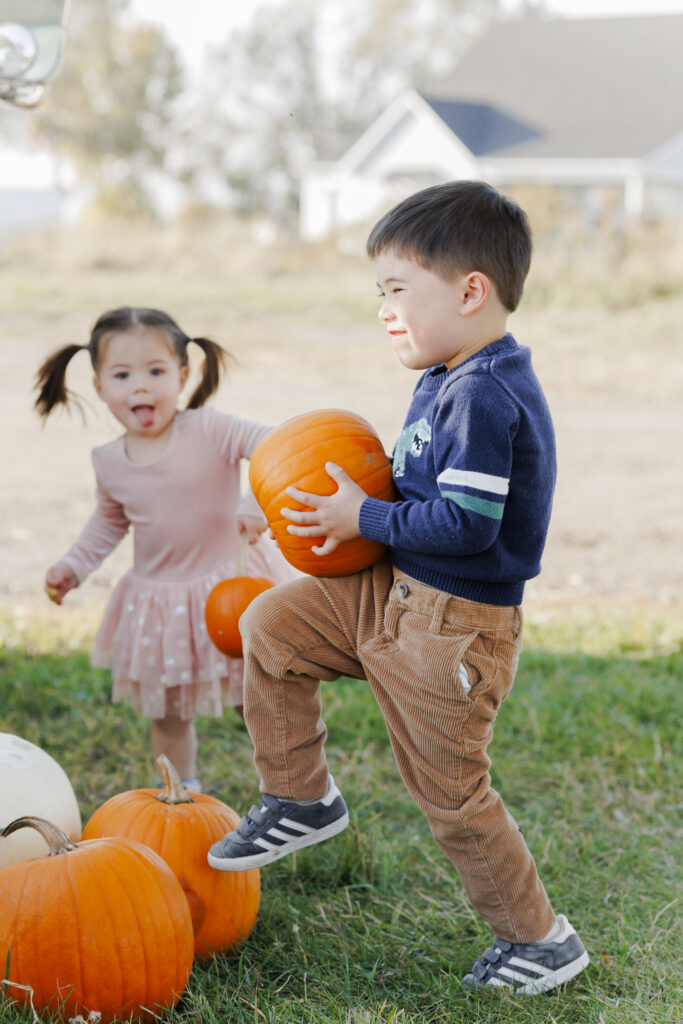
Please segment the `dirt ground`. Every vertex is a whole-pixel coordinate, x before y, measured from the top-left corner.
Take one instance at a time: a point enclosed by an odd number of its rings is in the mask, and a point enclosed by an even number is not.
[[[683,573],[682,370],[678,338],[683,298],[670,298],[616,313],[597,308],[550,311],[535,307],[517,314],[511,325],[519,340],[532,346],[536,366],[549,398],[557,430],[559,474],[552,524],[540,577],[528,585],[528,598],[540,602],[581,601],[590,597],[671,602],[680,598]],[[85,328],[104,307],[96,295],[84,304],[81,291],[70,314],[68,296],[55,300],[54,291],[21,297],[15,283],[14,299],[4,328],[0,444],[3,477],[0,530],[0,607],[43,605],[42,585],[45,569],[68,547],[89,515],[94,494],[89,449],[116,436],[117,429],[93,395],[86,354],[76,359],[69,379],[72,388],[87,397],[87,428],[77,413],[41,424],[32,409],[32,378],[42,358],[57,345],[86,339]],[[338,407],[356,410],[374,424],[389,449],[397,433],[415,377],[398,366],[373,318],[327,316],[324,309],[307,309],[303,291],[300,307],[291,295],[288,309],[233,308],[227,323],[219,308],[188,299],[173,306],[214,336],[228,335],[239,362],[213,403],[218,407],[271,424],[312,408]],[[102,604],[117,577],[130,565],[130,546],[127,540],[67,603],[73,608]]]

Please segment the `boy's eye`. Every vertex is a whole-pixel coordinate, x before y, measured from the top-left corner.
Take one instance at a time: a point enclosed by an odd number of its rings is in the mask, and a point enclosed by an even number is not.
[[[164,372],[163,368],[157,367],[158,368],[153,368],[151,371],[152,375],[162,375]]]
[[[396,294],[403,291],[404,289],[400,287],[396,287],[392,289],[392,294]]]
[[[129,374],[125,371],[119,371],[114,374],[115,379],[119,379],[122,380],[127,378]]]

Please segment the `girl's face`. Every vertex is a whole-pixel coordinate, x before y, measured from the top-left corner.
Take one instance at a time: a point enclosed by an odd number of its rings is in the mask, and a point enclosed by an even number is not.
[[[127,330],[114,333],[104,344],[104,349],[94,382],[97,391],[115,417],[130,434],[153,438],[159,437],[170,429],[177,409],[177,402],[188,375],[188,368],[181,366],[167,335],[161,328],[137,325]]]

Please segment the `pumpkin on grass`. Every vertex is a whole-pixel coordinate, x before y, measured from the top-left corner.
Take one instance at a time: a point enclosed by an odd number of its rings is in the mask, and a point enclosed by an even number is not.
[[[84,829],[84,839],[99,836],[125,836],[150,846],[164,859],[179,880],[189,904],[195,936],[195,955],[207,959],[214,953],[230,951],[249,935],[255,923],[260,897],[260,874],[258,868],[236,873],[219,872],[209,866],[207,856],[209,847],[238,825],[240,818],[229,806],[210,795],[186,792],[175,769],[163,753],[156,762],[163,781],[163,789],[144,789],[125,792],[112,797],[96,810]]]
[[[223,654],[233,657],[242,657],[243,653],[242,639],[238,626],[240,617],[252,601],[261,593],[274,586],[274,582],[263,577],[250,577],[246,575],[246,551],[248,543],[245,535],[241,541],[236,577],[220,581],[208,595],[205,608],[205,620],[208,634],[214,644]]]
[[[6,992],[12,998],[66,1018],[100,1012],[102,1024],[132,1016],[154,1021],[160,1008],[175,1005],[185,989],[193,961],[193,935],[188,905],[177,879],[158,855],[140,843],[117,837],[73,843],[63,831],[44,819],[24,816],[10,823],[0,833],[0,841],[27,826],[40,832],[50,851],[49,855],[9,865],[0,872],[0,963],[8,965]]]
[[[271,432],[258,444],[250,459],[249,478],[253,492],[261,507],[283,555],[293,566],[311,575],[329,577],[348,575],[371,565],[383,555],[384,546],[361,537],[341,543],[330,555],[318,556],[310,549],[322,543],[322,538],[301,537],[288,533],[290,522],[280,514],[283,506],[299,510],[306,508],[285,493],[287,486],[294,486],[303,491],[326,496],[335,493],[337,485],[324,468],[327,462],[337,463],[369,496],[391,502],[395,497],[391,466],[378,436],[368,422],[356,414],[341,410],[322,410],[295,416]]]
[[[58,763],[43,749],[18,736],[0,732],[0,776],[2,780],[0,795],[0,829],[19,816],[31,815],[48,818],[63,829],[72,840],[79,840],[81,833],[81,819],[77,801],[69,779]],[[23,828],[0,843],[0,869],[12,863],[46,854],[49,846],[37,830]]]

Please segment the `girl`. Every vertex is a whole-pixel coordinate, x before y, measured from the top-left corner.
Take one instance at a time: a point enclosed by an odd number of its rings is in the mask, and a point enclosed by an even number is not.
[[[168,314],[152,309],[124,307],[104,313],[95,324],[88,345],[67,345],[48,358],[37,373],[37,411],[46,418],[56,406],[70,401],[65,384],[66,367],[76,352],[87,349],[93,366],[95,390],[125,431],[118,439],[92,451],[97,487],[97,507],[75,544],[46,573],[46,589],[51,600],[60,605],[68,591],[80,585],[133,526],[134,566],[115,587],[98,631],[91,660],[94,667],[112,667],[114,702],[127,701],[152,719],[153,757],[165,752],[190,788],[200,789],[196,766],[197,742],[193,719],[198,712],[220,715],[223,703],[233,705],[241,715],[243,660],[227,658],[212,645],[203,620],[206,597],[216,583],[235,574],[241,534],[250,543],[247,573],[281,582],[296,575],[263,532],[266,523],[252,494],[239,498],[239,459],[248,457],[270,428],[202,406],[217,388],[228,355],[218,344],[203,338],[189,338]],[[176,405],[188,375],[187,347],[192,341],[204,351],[202,378],[183,412]]]

